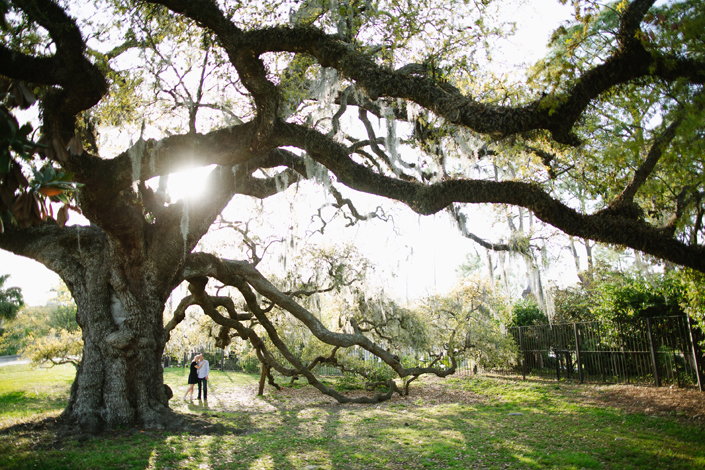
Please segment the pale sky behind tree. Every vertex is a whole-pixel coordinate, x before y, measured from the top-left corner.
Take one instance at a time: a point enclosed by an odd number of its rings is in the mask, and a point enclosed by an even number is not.
[[[364,222],[342,234],[344,240],[355,240],[359,249],[383,270],[395,273],[396,277],[387,279],[387,293],[402,299],[413,299],[427,294],[442,293],[451,288],[457,280],[457,269],[469,253],[485,253],[483,249],[470,240],[463,237],[444,212],[430,216],[420,216],[398,203],[391,204],[378,198],[380,204],[396,206],[395,223],[375,221],[370,223]],[[502,42],[501,53],[494,55],[495,66],[510,68],[536,61],[545,55],[552,31],[571,16],[572,6],[562,5],[556,0],[536,0],[506,4],[504,20],[517,22],[517,33]],[[5,285],[21,287],[27,306],[43,305],[56,294],[50,291],[61,281],[58,276],[38,262],[0,250],[0,274],[11,274]],[[476,235],[495,242],[499,235],[491,228],[492,214],[480,207],[474,207],[468,212],[477,216],[470,220],[470,228]],[[189,171],[170,176],[170,191],[173,201],[186,191],[197,189],[198,183],[197,172]],[[577,277],[573,260],[567,258],[548,273],[548,277],[561,286],[576,282]],[[69,224],[87,224],[86,219],[72,212]],[[360,199],[373,200],[369,195],[358,195]],[[400,236],[395,231],[395,227],[403,232]]]

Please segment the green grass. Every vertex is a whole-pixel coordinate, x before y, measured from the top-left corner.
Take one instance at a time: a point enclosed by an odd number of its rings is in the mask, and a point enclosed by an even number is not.
[[[33,468],[156,469],[379,469],[461,469],[476,468],[499,469],[682,469],[705,468],[705,430],[703,426],[667,417],[656,417],[597,406],[581,399],[588,386],[550,382],[517,382],[490,378],[445,380],[443,387],[450,391],[465,391],[482,399],[455,402],[441,399],[436,392],[418,396],[419,388],[412,386],[410,397],[376,405],[331,405],[327,399],[314,399],[303,405],[297,404],[303,388],[286,389],[281,393],[270,392],[263,398],[252,397],[258,377],[246,374],[211,372],[212,396],[209,406],[182,401],[188,371],[168,368],[164,377],[176,395],[172,405],[178,412],[197,414],[224,426],[224,432],[198,436],[183,432],[142,432],[129,436],[114,436],[109,439],[61,440],[44,430],[0,434],[0,468],[15,469]],[[58,413],[67,396],[73,370],[70,366],[49,371],[33,371],[24,366],[0,367],[0,422],[7,423],[41,417],[43,413]],[[242,387],[250,387],[240,403],[232,393]]]
[[[16,423],[59,414],[67,404],[68,392],[75,376],[75,368],[69,365],[47,369],[33,369],[28,365],[10,365],[0,367],[0,428],[4,428]]]

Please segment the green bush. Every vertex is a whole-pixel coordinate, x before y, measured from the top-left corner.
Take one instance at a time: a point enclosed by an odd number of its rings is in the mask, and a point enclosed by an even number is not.
[[[341,376],[336,379],[335,389],[339,391],[352,390],[357,390],[364,389],[364,385],[362,382],[361,378],[354,374],[346,372]]]
[[[614,271],[604,266],[600,266],[583,274],[584,282],[579,286],[553,290],[556,312],[555,322],[570,322],[593,321],[626,323],[641,319],[668,316],[682,316],[697,297],[687,293],[697,291],[687,274],[682,271],[673,271],[663,274],[651,274],[647,275]]]
[[[396,372],[387,365],[382,363],[372,366],[367,367],[368,378],[369,382],[386,382],[391,379],[397,376]]]
[[[596,287],[596,305],[594,311],[596,318],[601,321],[627,322],[639,319],[667,316],[681,316],[685,314],[682,305],[686,302],[685,285],[675,272],[662,275],[652,275],[648,277],[625,275],[613,278],[611,282],[602,283]]]
[[[537,304],[533,300],[527,299],[522,299],[513,305],[512,310],[512,321],[511,326],[529,326],[541,324],[547,324],[548,320],[545,314],[541,312]]]
[[[595,300],[593,292],[581,285],[571,286],[561,289],[554,289],[552,292],[555,308],[554,322],[559,323],[588,322],[595,321],[595,316],[593,312],[595,307]]]

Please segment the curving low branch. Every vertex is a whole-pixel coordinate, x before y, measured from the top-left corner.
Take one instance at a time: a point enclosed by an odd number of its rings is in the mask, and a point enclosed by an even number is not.
[[[376,344],[363,334],[354,319],[350,320],[354,333],[336,333],[327,329],[317,317],[301,306],[289,296],[280,291],[262,276],[253,265],[246,262],[220,259],[211,254],[197,253],[189,256],[183,271],[183,278],[191,280],[201,278],[211,277],[226,285],[232,285],[241,292],[250,310],[265,329],[270,339],[280,352],[294,367],[297,373],[306,377],[310,383],[324,393],[342,402],[349,402],[351,399],[336,392],[318,381],[308,367],[289,350],[268,318],[265,311],[260,308],[250,286],[261,295],[292,315],[306,326],[316,338],[329,345],[343,348],[358,346],[369,351],[389,365],[401,378],[424,374],[432,374],[443,377],[453,374],[456,369],[455,360],[452,356],[452,367],[444,370],[433,367],[414,367],[406,368],[402,366],[399,357]],[[235,322],[226,319],[218,314],[205,312],[219,324],[238,328]],[[382,394],[372,402],[390,398],[391,394],[386,398]],[[202,280],[201,285],[206,286]]]

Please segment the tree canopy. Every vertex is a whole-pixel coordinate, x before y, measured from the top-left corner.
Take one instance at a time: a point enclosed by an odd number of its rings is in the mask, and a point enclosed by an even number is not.
[[[340,289],[360,277],[349,266],[326,257],[318,285],[295,289],[258,270],[262,248],[244,226],[239,226],[245,257],[233,261],[198,247],[227,205],[243,196],[267,202],[282,192],[318,186],[328,194],[325,206],[351,225],[386,216],[382,208],[367,209],[361,192],[401,202],[422,216],[448,210],[469,237],[473,236],[465,208],[476,204],[507,205],[530,211],[537,220],[571,236],[630,248],[705,273],[702,148],[703,86],[705,79],[702,34],[705,11],[702,1],[688,0],[655,6],[653,0],[620,1],[603,6],[575,0],[575,20],[555,31],[549,55],[514,82],[493,71],[490,62],[492,39],[510,33],[501,1],[306,0],[248,3],[210,0],[90,1],[13,0],[0,3],[3,20],[0,50],[0,87],[5,96],[0,118],[1,248],[38,260],[62,276],[76,301],[78,322],[83,331],[84,352],[65,417],[86,427],[109,426],[135,422],[158,427],[172,422],[159,362],[166,341],[189,305],[197,305],[219,325],[222,345],[235,336],[249,340],[263,364],[285,375],[299,375],[339,401],[382,401],[398,390],[392,382],[388,393],[353,400],[324,385],[312,371],[313,361],[335,363],[339,349],[358,347],[371,352],[404,379],[427,373],[448,376],[466,346],[439,345],[452,367],[406,363],[354,313],[331,326],[300,299],[322,289]],[[328,347],[327,353],[306,364],[287,345],[272,318],[283,314]],[[212,166],[202,197],[172,201],[167,191],[169,175],[185,168]],[[161,315],[170,293],[185,280],[191,290],[165,326]],[[440,327],[453,339],[454,324],[469,307],[449,305]],[[37,134],[17,113],[37,101],[41,123]],[[502,244],[473,238],[492,248],[526,252],[523,236]],[[91,226],[66,226],[70,211],[81,211]],[[215,284],[228,287],[236,299],[215,292]],[[130,370],[143,370],[146,378],[134,379]]]

